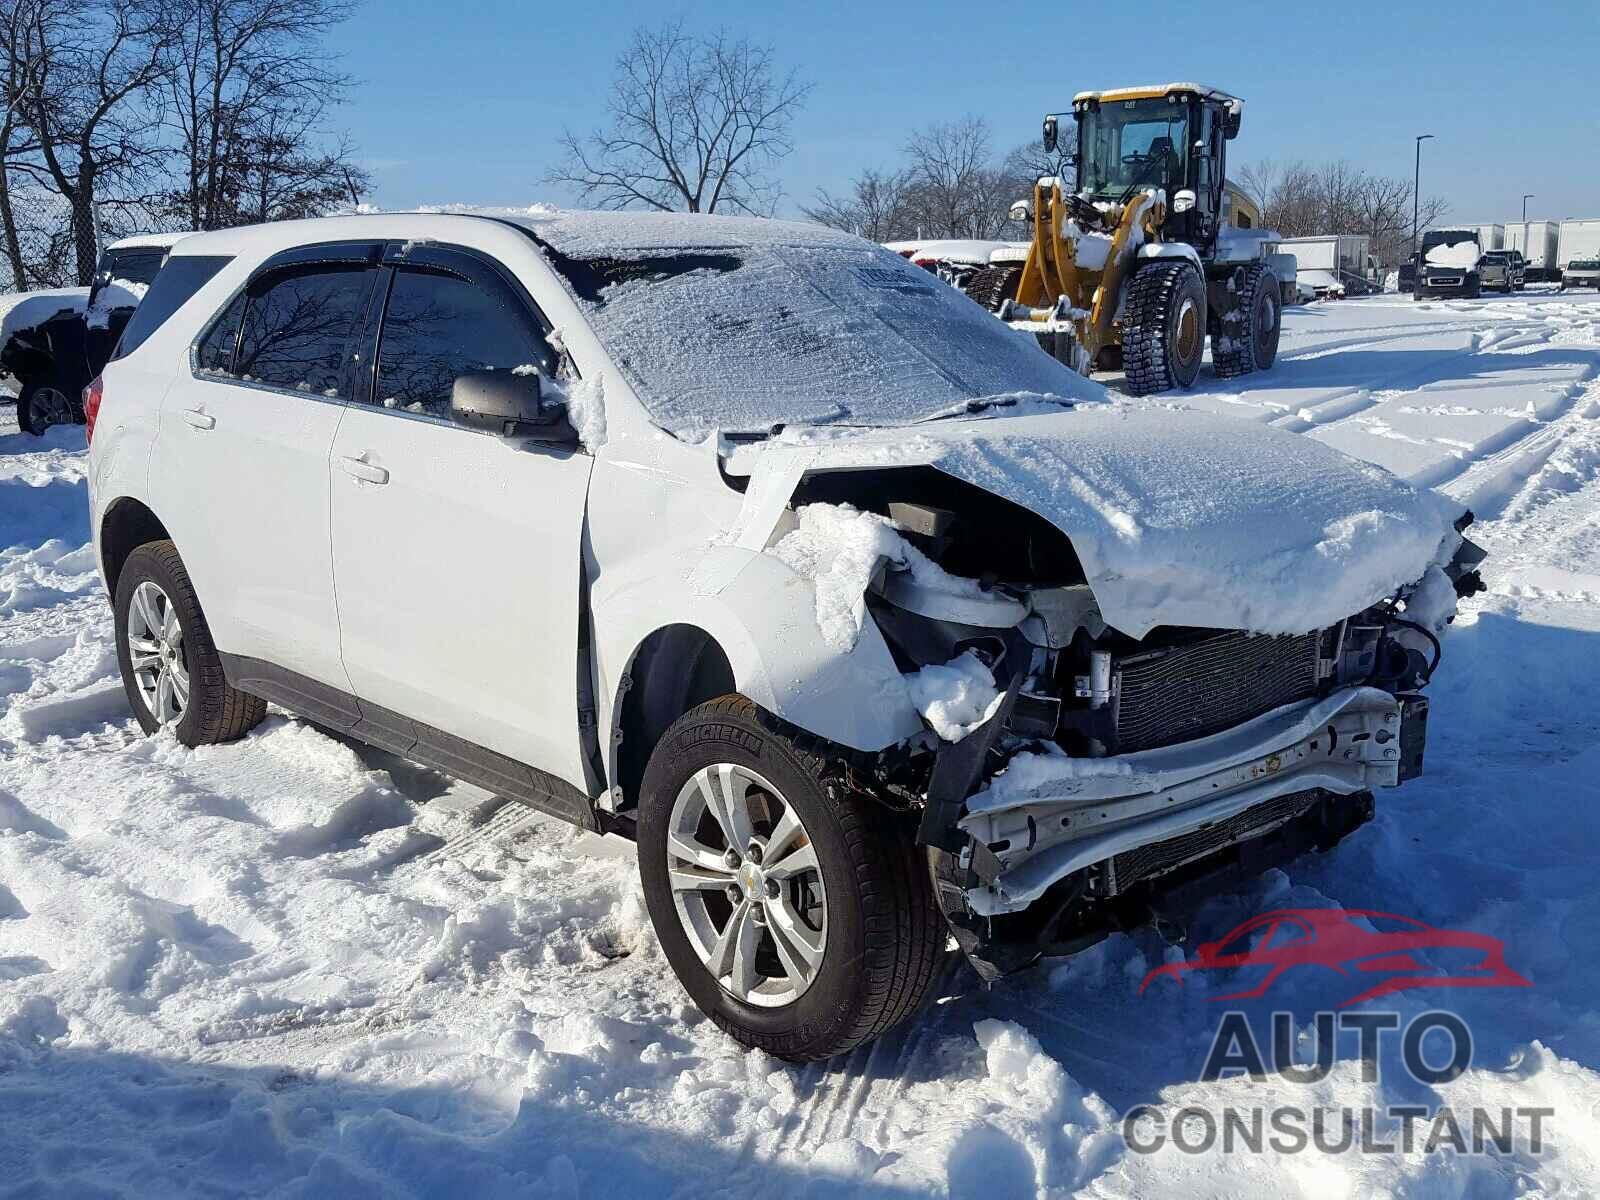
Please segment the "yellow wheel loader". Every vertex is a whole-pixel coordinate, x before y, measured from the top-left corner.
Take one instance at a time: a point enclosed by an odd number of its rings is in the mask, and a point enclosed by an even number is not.
[[[1038,179],[1032,199],[1019,202],[1012,215],[1032,220],[1033,238],[1021,262],[994,262],[968,279],[965,291],[1014,327],[1036,334],[1046,350],[1081,371],[1123,368],[1128,392],[1141,395],[1194,384],[1209,335],[1215,375],[1227,379],[1271,366],[1277,352],[1281,307],[1296,296],[1294,256],[1275,253],[1275,236],[1259,228],[1259,213],[1225,178],[1226,145],[1240,130],[1243,101],[1194,82],[1158,86],[1078,93],[1072,104],[1077,127],[1076,190],[1067,192],[1055,176]],[[1044,148],[1056,151],[1059,113],[1045,117]]]

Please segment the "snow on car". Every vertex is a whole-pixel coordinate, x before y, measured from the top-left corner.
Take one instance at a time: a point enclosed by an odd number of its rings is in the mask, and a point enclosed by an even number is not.
[[[1228,978],[1137,991],[1151,969],[1185,955],[1139,926],[989,990],[957,963],[939,975],[933,1006],[833,1063],[796,1068],[737,1044],[680,997],[625,842],[577,830],[277,709],[240,742],[189,749],[169,730],[147,739],[130,719],[84,504],[87,468],[77,429],[0,445],[0,1064],[18,1183],[72,1195],[119,1187],[295,1194],[444,1194],[468,1181],[483,1194],[1071,1194],[1130,1196],[1499,1190],[1511,1174],[1544,1193],[1584,1194],[1599,1169],[1584,1122],[1600,1098],[1592,961],[1573,949],[1600,914],[1585,879],[1595,828],[1600,592],[1600,301],[1528,293],[1484,304],[1351,301],[1334,311],[1288,311],[1279,374],[1203,385],[1181,405],[1354,450],[1477,511],[1489,593],[1465,600],[1432,686],[1427,773],[1381,798],[1375,818],[1333,850],[1232,882],[1183,915],[1192,942],[1218,941],[1259,913],[1287,909],[1371,910],[1500,939],[1527,988],[1415,994],[1402,1011],[1445,1005],[1472,1024],[1472,1069],[1430,1090],[1431,1103],[1552,1108],[1544,1150],[1462,1157],[1443,1153],[1133,1152],[1121,1137],[1121,1114],[1143,1104],[1168,1117],[1275,1103],[1382,1107],[1386,1085],[1370,1082],[1352,1041],[1322,1084],[1195,1078]],[[936,560],[942,524],[905,502],[868,518],[857,493],[790,504],[778,460],[819,456],[789,473],[816,483],[868,470],[946,477],[948,427],[1002,444],[1008,423],[1146,411],[1075,393],[1071,409],[1041,395],[988,397],[972,412],[891,431],[852,430],[845,413],[820,426],[679,441],[627,416],[628,374],[619,368],[584,402],[604,410],[608,430],[597,452],[641,495],[679,446],[746,490],[720,512],[733,531],[791,509],[779,538],[687,552],[665,539],[638,602],[690,575],[700,610],[729,604],[740,583],[699,564],[718,549],[749,549],[754,570],[792,572],[786,635],[872,642],[894,594],[997,617],[1008,595]],[[446,559],[416,591],[427,611],[390,636],[400,662],[443,635],[486,642],[488,595],[461,608],[452,573],[492,592],[505,555],[456,553],[472,523],[459,519],[443,537],[416,524],[386,538],[392,571],[425,539]],[[904,685],[929,746],[972,746],[1001,689],[982,646]],[[1158,542],[1169,510],[1094,492],[1122,469],[1106,460],[1051,513],[1077,527]],[[276,528],[297,498],[293,484],[232,490],[221,472],[211,518],[232,528]],[[1250,1012],[1291,1009],[1302,1025],[1352,994],[1351,980],[1313,969],[1287,974]],[[997,779],[1031,774],[1052,786],[1118,786],[1116,755],[1068,769],[1042,741]],[[638,545],[673,521],[692,531],[713,489],[684,456]],[[369,500],[408,482],[392,460],[388,484],[328,477]],[[119,417],[111,391],[94,432],[97,462]],[[845,796],[875,782],[851,765],[831,782]],[[559,343],[589,345],[578,300]],[[1208,566],[1226,580],[1258,570],[1225,557]],[[181,424],[193,447],[214,432]],[[446,430],[387,411],[396,424]]]

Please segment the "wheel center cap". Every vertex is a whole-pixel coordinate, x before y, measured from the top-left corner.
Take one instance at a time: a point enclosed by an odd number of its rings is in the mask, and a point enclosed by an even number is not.
[[[747,862],[739,869],[737,876],[738,880],[747,897],[758,898],[763,889],[764,877],[760,868],[755,864]]]

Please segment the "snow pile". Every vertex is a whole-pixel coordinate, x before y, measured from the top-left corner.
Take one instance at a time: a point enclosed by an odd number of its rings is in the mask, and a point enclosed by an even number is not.
[[[955,596],[985,597],[977,581],[950,575],[902,537],[896,525],[885,516],[858,510],[847,504],[810,504],[795,510],[797,526],[767,550],[814,586],[816,622],[828,643],[843,652],[853,648],[865,617],[865,592],[883,563],[892,569],[908,571],[918,586]]]
[[[552,400],[565,406],[569,421],[577,432],[581,443],[590,454],[596,453],[607,441],[607,431],[603,376],[597,375],[585,379],[560,381],[545,380],[544,385]]]
[[[1425,260],[1429,265],[1455,268],[1470,269],[1476,266],[1481,255],[1480,247],[1476,242],[1471,240],[1433,246],[1426,251]]]
[[[93,329],[104,329],[109,327],[112,314],[119,310],[133,310],[141,302],[149,287],[146,283],[114,278],[99,288],[94,295],[93,303],[89,306],[86,318],[87,327]]]
[[[930,665],[904,677],[913,703],[938,736],[946,742],[959,741],[989,719],[999,707],[1003,695],[996,687],[992,668],[974,651],[969,650],[946,664]]]

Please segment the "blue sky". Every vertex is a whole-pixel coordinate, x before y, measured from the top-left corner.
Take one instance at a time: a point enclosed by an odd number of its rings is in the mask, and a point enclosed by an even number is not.
[[[432,202],[520,203],[571,200],[542,182],[563,126],[586,130],[601,118],[613,61],[635,25],[680,15],[692,29],[727,30],[768,44],[816,86],[794,129],[796,149],[780,170],[789,214],[820,186],[839,189],[860,167],[893,163],[909,129],[973,113],[988,119],[1002,148],[1036,137],[1040,117],[1083,88],[1194,78],[1230,90],[1248,101],[1242,135],[1230,148],[1230,167],[1260,159],[1348,160],[1383,174],[1410,175],[1415,133],[1434,133],[1423,149],[1423,192],[1445,196],[1457,221],[1517,219],[1523,192],[1533,192],[1529,218],[1600,217],[1600,4],[1593,0],[1505,3],[1260,2],[1025,5],[989,2],[750,4],[518,3],[513,0],[370,0],[331,41],[361,82],[340,114],[373,170],[376,202],[391,209]]]

